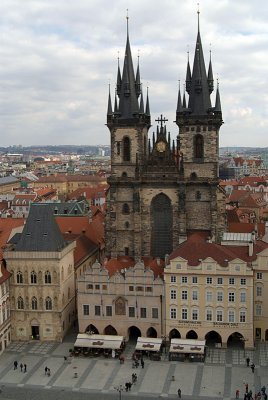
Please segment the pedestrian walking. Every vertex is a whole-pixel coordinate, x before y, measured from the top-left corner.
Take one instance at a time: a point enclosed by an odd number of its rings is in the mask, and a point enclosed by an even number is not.
[[[24,364],[24,373],[28,372],[27,371],[27,366],[28,365]]]
[[[141,359],[141,364],[142,370],[144,367],[144,361],[145,360]]]
[[[18,366],[18,362],[16,361],[14,361],[14,370],[16,370]]]
[[[179,387],[178,392],[178,398],[181,399],[181,389]]]
[[[248,392],[248,383],[246,383],[245,386],[245,391],[247,395]]]
[[[47,376],[50,376],[51,374],[50,368],[47,368]]]
[[[246,359],[247,367],[249,367],[250,363],[250,359],[248,356]]]
[[[47,375],[48,369],[47,365],[45,368],[45,375]]]
[[[236,399],[239,399],[239,390],[237,388],[236,392],[236,396],[235,394]]]
[[[251,367],[252,373],[254,373],[255,368],[255,364],[253,363],[252,362]]]
[[[22,373],[23,371],[23,364],[21,362],[20,367]]]

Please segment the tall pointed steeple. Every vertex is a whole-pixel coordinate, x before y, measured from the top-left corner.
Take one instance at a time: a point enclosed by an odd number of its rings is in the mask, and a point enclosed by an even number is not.
[[[214,83],[212,67],[211,56],[211,49],[210,51],[210,58],[208,72],[208,79],[209,93],[211,94],[213,92],[214,88]]]
[[[121,75],[119,61],[119,56],[118,58],[118,64],[117,79],[117,93],[120,93],[121,89],[122,80]]]
[[[135,84],[136,86],[136,94],[138,98],[141,93],[141,85],[140,76],[139,61],[139,55],[138,57],[138,62],[136,76]]]
[[[145,112],[146,116],[150,117],[150,112],[149,97],[148,92],[148,88],[147,86],[147,90],[146,103],[146,107]]]
[[[109,83],[109,88],[108,103],[107,112],[107,116],[111,116],[112,114],[112,105],[111,98],[110,89],[110,85]]]
[[[187,76],[186,83],[186,89],[189,94],[189,101],[188,105],[189,111],[192,115],[205,115],[211,113],[211,106],[210,93],[211,93],[208,82],[206,71],[204,58],[201,39],[199,23],[199,15],[200,13],[198,9],[198,30],[196,43],[194,60],[192,74],[191,79],[189,85],[189,79]],[[188,72],[188,65],[187,70]]]
[[[215,114],[219,114],[220,116],[222,114],[221,105],[220,95],[219,88],[219,83],[217,79],[217,84],[216,97],[214,111]]]
[[[141,88],[141,95],[140,102],[140,106],[139,110],[140,114],[144,114],[144,108],[143,93]]]
[[[138,98],[136,91],[136,79],[135,79],[130,43],[129,38],[128,19],[127,15],[127,38],[125,51],[125,55],[123,69],[121,81],[121,86],[117,91],[119,98],[119,119],[130,119],[135,117],[139,113],[139,109]]]
[[[181,98],[180,85],[180,80],[179,82],[179,89],[178,93],[177,108],[177,112],[181,112],[183,111]]]

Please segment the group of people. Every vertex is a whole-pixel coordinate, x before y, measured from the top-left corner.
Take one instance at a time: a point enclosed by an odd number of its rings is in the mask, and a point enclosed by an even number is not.
[[[139,366],[139,362],[137,357],[135,353],[134,353],[132,357],[133,362],[132,363],[132,368],[138,368]],[[142,369],[143,369],[145,365],[143,358],[143,357],[140,358],[140,362]]]
[[[20,363],[20,368],[21,372],[27,373],[25,372],[27,372],[27,365],[22,363]],[[14,370],[18,369],[18,363],[15,359],[14,364]]]
[[[255,393],[254,398],[255,399],[253,399],[253,395],[252,390],[247,390],[249,389],[247,383],[245,383],[245,389],[244,400],[263,400],[267,400],[266,388],[264,385],[259,392]],[[239,399],[239,390],[236,390],[236,399]]]
[[[136,373],[132,373],[132,381],[130,382],[126,382],[125,384],[125,388],[126,392],[130,391],[133,384],[135,384],[137,381],[137,375]]]

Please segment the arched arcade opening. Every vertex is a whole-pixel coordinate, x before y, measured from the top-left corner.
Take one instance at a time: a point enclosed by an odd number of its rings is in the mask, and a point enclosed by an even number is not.
[[[198,339],[198,335],[197,334],[194,330],[189,330],[191,331],[188,331],[186,335],[186,339],[196,339],[194,340]]]
[[[239,348],[243,349],[245,345],[245,340],[243,336],[243,335],[238,332],[233,332],[228,338],[227,343],[227,347],[238,348]]]
[[[151,327],[147,330],[146,336],[149,337],[153,338],[157,338],[157,332],[155,328]]]
[[[217,347],[219,344],[221,347],[222,343],[222,339],[220,335],[215,331],[210,331],[205,335],[206,345],[206,346],[213,347]]]
[[[136,341],[138,337],[142,337],[141,332],[139,328],[135,326],[131,326],[130,328],[129,326],[128,333],[129,341]]]
[[[180,332],[176,329],[175,328],[171,330],[169,334],[169,339],[177,338],[181,338],[181,336]]]
[[[89,324],[85,330],[85,333],[92,334],[99,334],[99,332],[97,328],[92,324],[90,324],[90,326]]]
[[[104,333],[106,335],[117,335],[117,331],[113,326],[109,325],[106,328],[105,326]]]

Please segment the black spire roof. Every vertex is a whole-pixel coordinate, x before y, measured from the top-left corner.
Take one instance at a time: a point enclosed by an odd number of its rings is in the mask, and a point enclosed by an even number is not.
[[[114,123],[124,124],[132,122],[137,123],[135,122],[150,124],[150,116],[148,95],[147,91],[147,99],[144,112],[144,102],[142,97],[139,103],[139,97],[142,96],[142,87],[140,79],[140,74],[139,57],[135,76],[133,65],[130,43],[128,25],[128,16],[127,19],[127,36],[122,74],[120,70],[119,62],[118,60],[116,91],[116,96],[118,96],[118,103],[115,98],[115,102],[114,112],[110,115],[110,91],[108,98],[108,105],[107,120],[108,126]]]
[[[190,112],[195,115],[203,115],[211,112],[211,108],[210,91],[208,83],[203,52],[200,32],[199,27],[199,11],[198,13],[198,30],[196,43],[194,60],[192,74],[190,82],[190,86],[186,81],[186,86],[189,97],[188,107]]]
[[[56,251],[60,251],[67,245],[56,222],[50,205],[45,203],[33,203],[30,208],[29,216],[28,217],[19,240],[15,248],[16,251],[38,251],[42,252],[49,251],[49,252]]]

